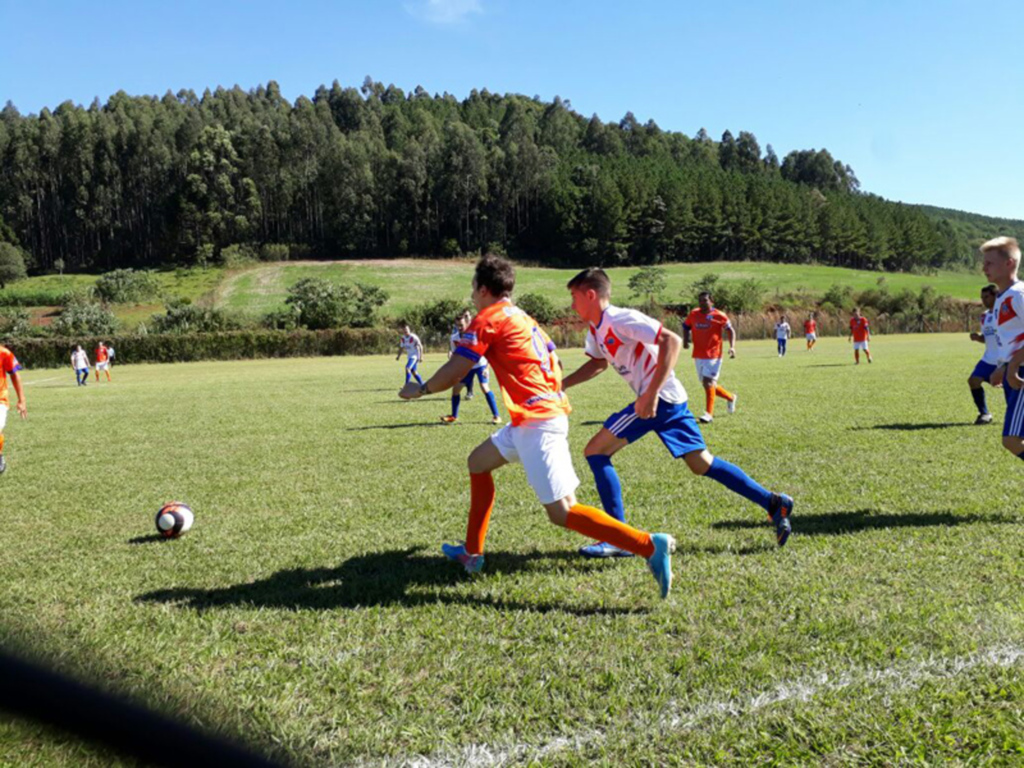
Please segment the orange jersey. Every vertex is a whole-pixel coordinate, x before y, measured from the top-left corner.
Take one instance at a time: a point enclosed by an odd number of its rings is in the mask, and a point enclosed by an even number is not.
[[[7,376],[21,370],[22,367],[13,353],[5,347],[0,346],[0,406],[9,407],[9,402]]]
[[[108,350],[106,346],[101,346],[96,348],[95,353],[95,359],[96,363],[102,363],[108,361]]]
[[[816,320],[809,319],[804,322],[804,326],[805,334],[816,334]]]
[[[868,340],[868,332],[869,324],[867,318],[863,316],[859,318],[851,318],[850,323],[850,327],[854,342],[864,342]]]
[[[561,388],[561,368],[554,353],[554,345],[546,334],[531,317],[506,299],[497,302],[477,314],[461,336],[454,352],[475,362],[485,355],[493,369],[501,388],[504,401],[509,412],[512,425],[517,426],[527,419],[545,420],[568,414],[571,410],[567,397]]]
[[[731,324],[726,314],[715,308],[706,314],[697,307],[689,314],[684,322],[684,327],[690,330],[693,343],[693,358],[704,359],[718,359],[722,358],[723,334],[726,329],[731,328]]]

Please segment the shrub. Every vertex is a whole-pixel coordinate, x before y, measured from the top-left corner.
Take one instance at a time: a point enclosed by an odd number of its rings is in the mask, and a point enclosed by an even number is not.
[[[101,304],[87,301],[73,301],[66,306],[51,327],[55,334],[67,336],[90,335],[110,335],[116,330],[118,322],[112,312]]]
[[[633,296],[642,297],[647,304],[653,304],[658,302],[659,296],[667,288],[667,273],[664,268],[653,266],[645,266],[629,278],[628,286]]]
[[[465,311],[472,308],[468,301],[463,301],[451,299],[441,299],[414,308],[406,314],[405,320],[421,336],[433,334],[447,338],[454,320]]]
[[[257,254],[252,247],[246,244],[233,244],[221,250],[219,255],[219,259],[222,265],[227,268],[233,268],[245,265],[256,261]]]
[[[167,304],[165,314],[151,316],[150,329],[153,333],[164,334],[209,333],[236,330],[240,326],[237,320],[218,309],[197,306],[185,301],[175,301]]]
[[[515,304],[542,325],[550,325],[560,318],[562,314],[548,298],[539,294],[529,293],[516,298]]]
[[[0,242],[0,289],[5,288],[7,283],[16,281],[27,277],[26,257],[24,252],[12,243]]]
[[[388,300],[388,294],[384,289],[360,283],[353,286],[338,284],[319,278],[303,278],[290,289],[286,304],[297,311],[300,325],[312,330],[317,330],[336,327],[372,327],[376,321],[379,308]]]
[[[290,248],[288,244],[276,243],[267,243],[260,248],[259,257],[261,261],[268,262],[288,261],[290,254]]]
[[[102,301],[106,303],[135,303],[144,302],[153,298],[158,294],[160,285],[152,272],[129,269],[117,269],[102,275],[95,284],[95,295]]]
[[[26,335],[30,333],[31,329],[28,311],[17,307],[4,307],[0,309],[0,334],[5,337]]]
[[[300,312],[296,306],[288,306],[283,309],[270,312],[265,315],[261,321],[261,325],[267,329],[276,330],[293,331],[301,328],[300,316]]]
[[[757,279],[750,278],[730,283],[723,282],[718,274],[708,273],[690,285],[690,291],[694,301],[701,292],[706,291],[711,294],[714,305],[725,311],[740,314],[761,311],[763,302],[764,287]]]
[[[852,305],[853,288],[847,285],[832,284],[822,298],[822,305],[827,304],[840,309],[850,308]]]

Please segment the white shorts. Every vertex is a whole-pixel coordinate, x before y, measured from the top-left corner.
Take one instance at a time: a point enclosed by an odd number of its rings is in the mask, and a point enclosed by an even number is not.
[[[805,335],[807,341],[816,341],[816,334],[812,333],[809,333]]]
[[[490,439],[506,461],[523,464],[529,482],[542,505],[553,503],[573,493],[580,483],[573,466],[567,438],[568,432],[568,420],[565,415],[552,419],[526,422],[518,426],[506,425],[492,435]]]
[[[8,408],[6,405],[0,405],[0,433],[2,433],[4,429],[6,423]]]
[[[97,362],[95,365],[96,371],[107,370],[109,366],[109,363],[105,361],[106,362]]]
[[[722,364],[722,358],[710,359],[706,359],[694,358],[698,379],[710,379],[716,381],[719,377],[720,371]]]
[[[862,342],[853,342],[853,348],[855,351],[859,350],[868,351],[868,344],[867,340]]]

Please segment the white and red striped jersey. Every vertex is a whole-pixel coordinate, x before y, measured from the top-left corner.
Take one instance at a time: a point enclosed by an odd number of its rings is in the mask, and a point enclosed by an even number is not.
[[[638,311],[609,306],[604,311],[600,322],[597,326],[591,325],[585,341],[585,353],[592,358],[608,360],[638,396],[644,392],[652,380],[658,362],[659,350],[658,345],[663,329],[662,324]],[[659,397],[669,403],[683,403],[687,401],[687,393],[681,383],[671,371],[668,379],[660,391]]]
[[[1000,348],[1000,363],[1007,363],[1012,356],[1024,346],[1024,282],[1018,281],[1010,286],[997,297],[994,309],[997,313],[997,329]]]

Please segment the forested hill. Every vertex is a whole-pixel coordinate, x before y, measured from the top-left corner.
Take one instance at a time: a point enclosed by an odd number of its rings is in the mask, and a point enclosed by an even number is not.
[[[997,235],[1008,235],[1024,242],[1024,220],[1002,218],[926,205],[918,205],[917,208],[922,211],[932,220],[937,223],[944,223],[952,228],[956,241],[974,246]]]
[[[367,79],[361,88],[319,87],[312,98],[287,102],[274,81],[247,92],[239,88],[137,97],[120,92],[85,109],[69,103],[25,117],[10,102],[0,114],[0,239],[17,240],[38,271],[215,261],[229,245],[289,244],[291,253],[326,257],[430,255],[497,249],[540,263],[609,265],[724,259],[764,260],[903,270],[967,264],[984,233],[931,217],[921,209],[862,193],[853,170],[823,150],[792,151],[781,159],[747,130],[713,141],[702,128],[692,137],[637,121],[630,112],[616,124],[577,114],[568,102],[473,91],[466,99],[403,90]]]

